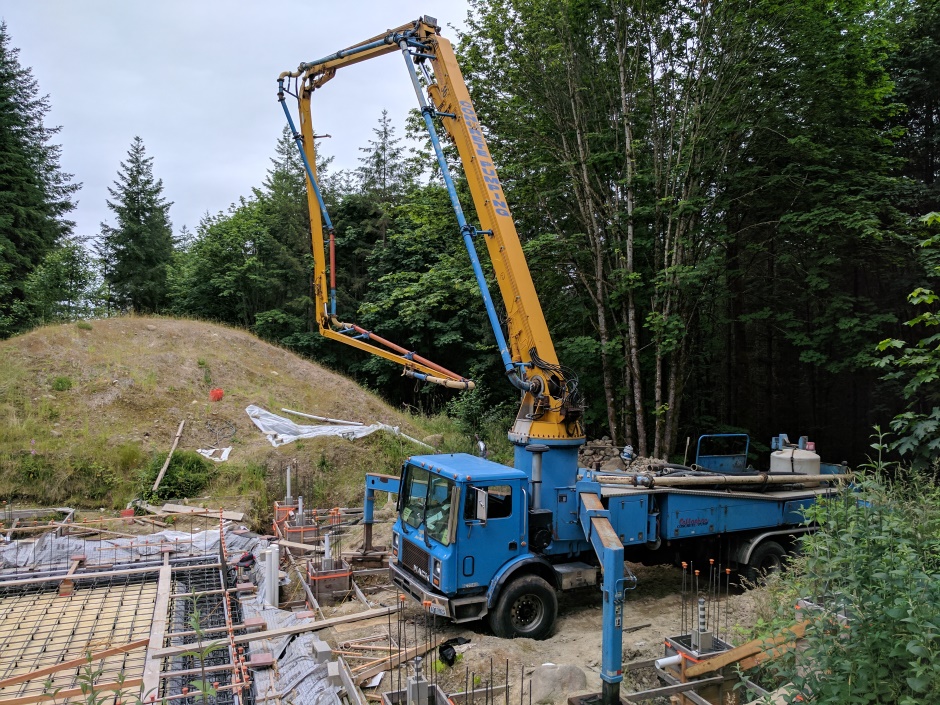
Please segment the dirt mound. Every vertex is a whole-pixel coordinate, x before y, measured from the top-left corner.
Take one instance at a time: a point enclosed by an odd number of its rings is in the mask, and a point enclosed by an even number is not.
[[[234,447],[229,461],[219,465],[221,476],[232,475],[231,468],[261,465],[271,474],[291,463],[301,480],[303,471],[331,475],[318,483],[322,493],[343,495],[344,484],[361,491],[360,477],[365,469],[388,470],[399,445],[403,455],[418,450],[399,440],[377,437],[353,442],[335,438],[302,441],[275,450],[249,420],[244,408],[252,403],[279,414],[282,407],[328,417],[365,422],[384,422],[420,438],[428,433],[425,428],[349,380],[240,330],[203,322],[162,318],[123,317],[45,327],[0,343],[0,498],[17,497],[61,502],[83,492],[75,472],[94,484],[96,475],[122,489],[101,498],[100,504],[121,504],[139,472],[156,452],[168,450],[180,421],[187,421],[179,448],[196,450],[214,445]],[[241,494],[238,478],[228,477],[230,488],[214,487]],[[210,402],[210,388],[225,390],[222,401]],[[60,483],[73,484],[66,493]]]

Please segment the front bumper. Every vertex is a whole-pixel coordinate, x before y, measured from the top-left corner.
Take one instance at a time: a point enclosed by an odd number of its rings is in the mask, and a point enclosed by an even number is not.
[[[430,613],[446,617],[453,617],[450,608],[450,600],[444,596],[429,590],[416,578],[398,566],[394,559],[388,563],[393,582],[412,597],[422,604],[430,602]]]
[[[487,614],[486,595],[451,599],[429,589],[417,578],[398,566],[394,559],[389,562],[390,574],[394,583],[413,598],[422,604],[430,603],[428,608],[431,614],[448,618],[458,623],[473,621],[481,618]]]

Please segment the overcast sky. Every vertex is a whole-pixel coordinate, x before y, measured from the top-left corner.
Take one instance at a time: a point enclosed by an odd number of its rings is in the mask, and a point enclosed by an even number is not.
[[[83,184],[73,218],[78,236],[96,235],[102,221],[114,222],[105,200],[134,135],[140,135],[154,160],[155,175],[163,181],[176,233],[184,224],[193,230],[204,213],[221,211],[262,183],[285,119],[276,99],[277,74],[428,14],[437,18],[445,37],[456,38],[450,26],[465,27],[467,0],[154,0],[2,0],[0,13],[22,65],[31,67],[42,92],[49,95],[52,108],[47,124],[63,126],[56,140],[63,146],[62,167]],[[401,137],[407,110],[418,105],[400,54],[395,53],[343,69],[314,99],[314,129],[333,137],[320,143],[324,152],[335,156],[334,168],[354,168],[383,108],[388,109]]]

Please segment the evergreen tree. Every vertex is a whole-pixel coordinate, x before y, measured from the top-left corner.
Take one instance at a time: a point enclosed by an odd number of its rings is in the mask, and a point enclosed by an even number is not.
[[[388,115],[388,111],[383,109],[377,128],[373,128],[374,139],[370,140],[367,146],[359,149],[366,155],[359,160],[362,165],[357,171],[360,178],[363,191],[374,196],[383,203],[389,203],[399,198],[409,183],[404,154],[404,148],[400,145],[401,140],[395,136],[395,129]]]
[[[368,142],[367,146],[359,149],[366,155],[360,158],[361,166],[355,171],[360,181],[359,191],[371,205],[371,213],[362,222],[363,230],[366,235],[380,237],[383,243],[387,242],[388,232],[393,218],[392,209],[401,201],[403,196],[413,182],[409,175],[401,140],[395,136],[395,129],[390,120],[387,110],[383,110],[377,127],[373,128],[374,138]]]
[[[173,256],[173,238],[169,214],[170,203],[163,198],[163,182],[153,175],[153,157],[147,157],[142,139],[136,135],[128,152],[127,160],[121,162],[117,180],[109,190],[112,200],[107,201],[108,207],[114,212],[117,223],[115,227],[102,223],[102,244],[98,250],[111,253],[111,261],[104,274],[114,298],[113,303],[120,309],[130,308],[137,312],[157,312],[165,305],[168,290],[167,271]]]
[[[20,66],[17,49],[12,47],[5,23],[0,23],[0,336],[5,336],[23,329],[28,321],[28,306],[26,302],[26,280],[60,238],[69,233],[74,224],[63,217],[75,207],[71,197],[81,186],[71,183],[71,175],[62,172],[59,165],[60,147],[50,142],[59,129],[47,127],[43,121],[50,109],[48,96],[39,96],[37,82],[28,67]]]

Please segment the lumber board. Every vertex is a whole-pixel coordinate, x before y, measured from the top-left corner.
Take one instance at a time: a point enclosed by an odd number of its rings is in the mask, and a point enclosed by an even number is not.
[[[752,656],[745,658],[738,662],[739,668],[743,671],[753,668],[765,662],[773,660],[786,653],[797,646],[795,643],[785,643],[769,650],[760,652]]]
[[[330,628],[336,625],[382,617],[397,613],[397,608],[377,608],[354,614],[340,616],[318,621],[309,621],[293,626],[235,636],[233,640],[236,644],[275,638]],[[192,651],[197,645],[189,644],[158,649],[149,655],[149,659],[158,659],[167,656],[173,656]],[[204,641],[201,647],[205,650],[210,647],[218,649],[225,648],[231,642],[227,640]]]
[[[724,681],[724,676],[717,676],[709,678],[666,686],[627,694],[621,698],[629,702],[638,702],[665,697],[675,694],[693,690],[702,686],[720,683]]]
[[[84,697],[82,687],[75,688],[13,698],[9,698],[0,700],[0,705],[29,705],[46,701],[60,701],[72,697]],[[96,693],[111,691],[129,692],[140,686],[144,680],[140,678],[127,679],[122,682],[112,682],[93,685]]]
[[[180,440],[185,422],[185,419],[180,422],[178,429],[167,457],[156,479],[152,488],[152,492],[156,492],[168,468],[174,453]]]
[[[304,551],[317,552],[321,553],[325,550],[322,546],[295,542],[284,539],[278,539],[276,544],[289,548]]]
[[[479,696],[482,701],[487,694],[494,695],[499,694],[504,692],[507,686],[504,684],[491,684],[488,686],[475,689],[468,692],[458,692],[448,696],[448,700],[456,705],[475,701]]]
[[[151,694],[158,696],[159,679],[161,669],[159,660],[152,658],[152,654],[162,647],[166,630],[168,613],[172,584],[172,568],[167,562],[160,570],[150,635],[148,642],[148,657],[145,663],[143,678],[143,693],[145,698]]]
[[[417,656],[421,656],[430,651],[438,647],[443,640],[443,637],[435,637],[431,643],[412,647],[400,654],[396,654],[385,659],[373,666],[354,672],[354,678],[358,686],[361,685],[366,681],[385,671],[396,667],[402,663],[413,659]]]
[[[216,509],[197,507],[193,507],[168,503],[163,505],[162,509],[162,513],[178,514],[189,514],[206,516],[218,518],[220,510]],[[239,522],[244,520],[244,512],[235,512],[222,510],[221,515],[222,519]]]
[[[28,681],[73,668],[77,668],[111,656],[128,652],[145,646],[149,643],[149,639],[142,639],[130,643],[93,653],[89,656],[74,659],[26,673],[11,677],[0,681],[0,688]]]
[[[771,637],[756,639],[711,658],[689,666],[685,671],[686,677],[693,677],[712,672],[731,664],[771,649],[794,639],[802,638],[811,620],[804,620]]]

